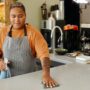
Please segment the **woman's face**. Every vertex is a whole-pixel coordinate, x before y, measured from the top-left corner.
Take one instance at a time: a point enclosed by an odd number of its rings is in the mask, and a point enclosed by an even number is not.
[[[12,24],[14,29],[19,29],[23,28],[24,24],[25,24],[26,16],[25,12],[21,9],[23,8],[14,7],[16,8],[12,8],[10,11],[10,18],[11,26]]]

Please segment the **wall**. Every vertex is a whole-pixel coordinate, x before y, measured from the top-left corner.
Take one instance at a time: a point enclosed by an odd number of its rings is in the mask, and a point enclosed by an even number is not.
[[[27,21],[28,23],[32,23],[35,27],[37,27],[39,30],[40,26],[41,14],[40,10],[41,11],[40,5],[41,7],[42,3],[46,2],[45,1],[45,0],[17,0],[21,2],[25,5],[26,8],[27,18],[26,22]],[[46,1],[48,8],[52,5],[54,4],[58,4],[59,2],[59,0],[46,0]]]
[[[86,9],[84,5],[82,8],[83,8],[81,14],[81,23],[88,24],[90,24],[90,17],[89,19],[90,15],[90,5],[89,3],[86,7]]]

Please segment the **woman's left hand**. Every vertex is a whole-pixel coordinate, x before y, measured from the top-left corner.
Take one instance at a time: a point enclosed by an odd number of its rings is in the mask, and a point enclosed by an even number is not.
[[[42,82],[47,88],[51,88],[56,86],[57,84],[57,82],[50,76],[43,76],[43,81]]]

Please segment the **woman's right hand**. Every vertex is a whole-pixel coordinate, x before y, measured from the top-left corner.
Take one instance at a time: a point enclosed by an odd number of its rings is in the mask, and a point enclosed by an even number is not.
[[[5,70],[6,66],[3,59],[0,59],[0,71]]]

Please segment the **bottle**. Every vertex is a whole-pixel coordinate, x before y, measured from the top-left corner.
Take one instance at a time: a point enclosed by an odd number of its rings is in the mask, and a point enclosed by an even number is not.
[[[49,16],[47,26],[49,30],[52,30],[55,25],[55,19],[52,13],[49,13]]]
[[[42,17],[43,20],[47,20],[47,4],[45,3],[43,3],[41,7],[41,11]]]

